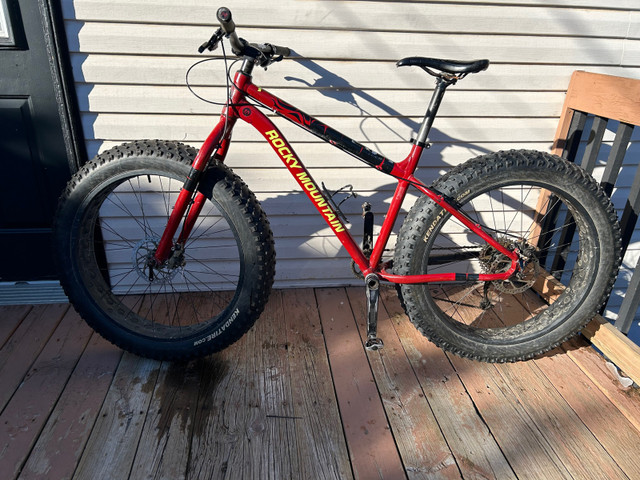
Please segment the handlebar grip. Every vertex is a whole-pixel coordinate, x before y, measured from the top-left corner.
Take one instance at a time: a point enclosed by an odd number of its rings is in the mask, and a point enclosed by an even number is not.
[[[222,7],[218,9],[216,16],[223,30],[227,35],[232,34],[235,30],[235,24],[233,21],[231,12],[227,7]]]
[[[218,10],[216,15],[223,31],[228,37],[232,47],[233,52],[238,55],[241,55],[244,50],[246,42],[238,37],[235,31],[236,26],[233,21],[231,11],[225,7],[218,8]]]
[[[273,49],[273,53],[276,55],[280,55],[284,57],[288,57],[291,53],[290,49],[287,47],[272,45]]]
[[[241,55],[246,52],[246,48],[249,44],[244,40],[239,38],[235,32],[236,27],[232,17],[231,11],[227,7],[222,7],[217,10],[216,16],[221,26],[222,31],[226,34],[230,41],[233,52],[237,55]],[[291,52],[289,48],[280,46],[266,44],[269,47],[267,51],[263,46],[252,44],[249,46],[257,47],[258,50],[264,53],[273,54],[284,57],[289,56]]]

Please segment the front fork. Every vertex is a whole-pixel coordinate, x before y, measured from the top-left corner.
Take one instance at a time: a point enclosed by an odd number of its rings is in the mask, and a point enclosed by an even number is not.
[[[204,172],[211,159],[223,162],[230,144],[231,132],[237,118],[234,114],[227,117],[225,108],[219,122],[196,155],[189,174],[179,194],[161,238],[151,261],[156,266],[164,264],[171,256],[175,246],[184,246],[206,201],[205,195],[197,191],[197,187]],[[184,221],[182,229],[174,245],[173,239],[184,217]]]

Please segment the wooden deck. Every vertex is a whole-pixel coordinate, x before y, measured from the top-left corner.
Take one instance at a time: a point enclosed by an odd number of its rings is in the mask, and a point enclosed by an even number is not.
[[[378,330],[386,345],[382,352],[368,353],[363,349],[364,292],[360,289],[276,290],[262,318],[242,340],[223,352],[188,364],[161,363],[124,354],[92,333],[67,304],[0,307],[0,478],[95,479],[157,478],[178,479],[342,479],[461,478],[534,479],[640,478],[640,397],[637,391],[623,388],[601,359],[584,341],[575,341],[531,362],[502,365],[482,364],[447,355],[420,336],[409,323],[392,291],[384,289]]]

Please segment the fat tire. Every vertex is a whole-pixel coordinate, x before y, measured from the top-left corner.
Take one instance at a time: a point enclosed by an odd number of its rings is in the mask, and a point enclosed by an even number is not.
[[[254,195],[236,174],[224,165],[217,163],[208,168],[198,188],[210,200],[214,198],[230,225],[237,243],[242,266],[240,278],[235,293],[226,308],[198,328],[186,328],[184,335],[167,330],[167,335],[152,335],[137,330],[122,311],[124,307],[103,280],[87,281],[96,273],[93,265],[86,263],[98,263],[82,249],[83,240],[91,226],[82,224],[84,218],[90,218],[89,210],[113,185],[114,178],[124,178],[128,175],[162,174],[177,179],[186,179],[196,153],[196,149],[177,142],[151,140],[128,143],[115,147],[99,155],[79,170],[69,182],[59,202],[54,228],[55,255],[63,288],[76,310],[95,331],[119,347],[138,355],[161,360],[186,360],[207,355],[227,347],[243,336],[253,325],[263,310],[270,293],[275,273],[275,254],[272,233],[266,216]]]
[[[410,319],[420,332],[441,348],[463,357],[489,362],[512,362],[528,359],[548,351],[579,332],[594,316],[607,300],[616,278],[621,259],[620,230],[615,212],[607,196],[593,179],[579,167],[556,156],[542,152],[520,150],[491,154],[475,158],[455,168],[435,182],[431,188],[464,209],[465,204],[492,188],[506,183],[531,182],[542,188],[548,188],[567,199],[577,215],[582,235],[591,235],[595,237],[586,258],[592,263],[581,269],[576,281],[584,290],[569,289],[547,310],[551,315],[539,315],[522,325],[500,328],[477,328],[456,323],[436,305],[436,301],[432,299],[428,285],[401,284],[400,297]],[[432,200],[423,195],[412,207],[400,230],[394,257],[394,274],[411,275],[424,273],[425,262],[440,230],[450,217]]]

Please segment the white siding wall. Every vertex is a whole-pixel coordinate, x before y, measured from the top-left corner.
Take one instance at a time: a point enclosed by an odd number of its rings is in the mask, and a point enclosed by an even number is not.
[[[486,72],[470,76],[448,91],[431,138],[434,144],[418,175],[428,181],[451,166],[483,152],[522,147],[549,150],[570,76],[575,69],[640,78],[640,3],[636,0],[619,0],[605,4],[600,0],[501,0],[460,2],[291,0],[264,2],[237,0],[225,3],[233,12],[240,36],[250,41],[287,45],[297,56],[254,74],[254,82],[392,159],[401,160],[409,150],[408,142],[426,108],[434,81],[418,68],[395,69],[397,59],[415,55],[461,59],[489,58],[493,63]],[[196,49],[216,28],[215,13],[220,4],[207,0],[62,0],[83,124],[90,156],[121,142],[141,138],[173,139],[199,145],[215,123],[219,108],[199,101],[185,89],[185,70],[200,58]],[[237,124],[228,163],[255,192],[270,217],[277,244],[277,286],[354,284],[347,256],[260,135],[245,124]],[[357,236],[361,230],[360,206],[365,199],[373,204],[378,226],[393,189],[392,180],[282,120],[276,120],[318,182],[323,181],[332,190],[351,182],[362,197],[346,201],[344,209]],[[197,68],[190,77],[200,94],[216,101],[225,98],[223,62],[209,62]],[[634,267],[638,249],[635,245],[625,263]]]

